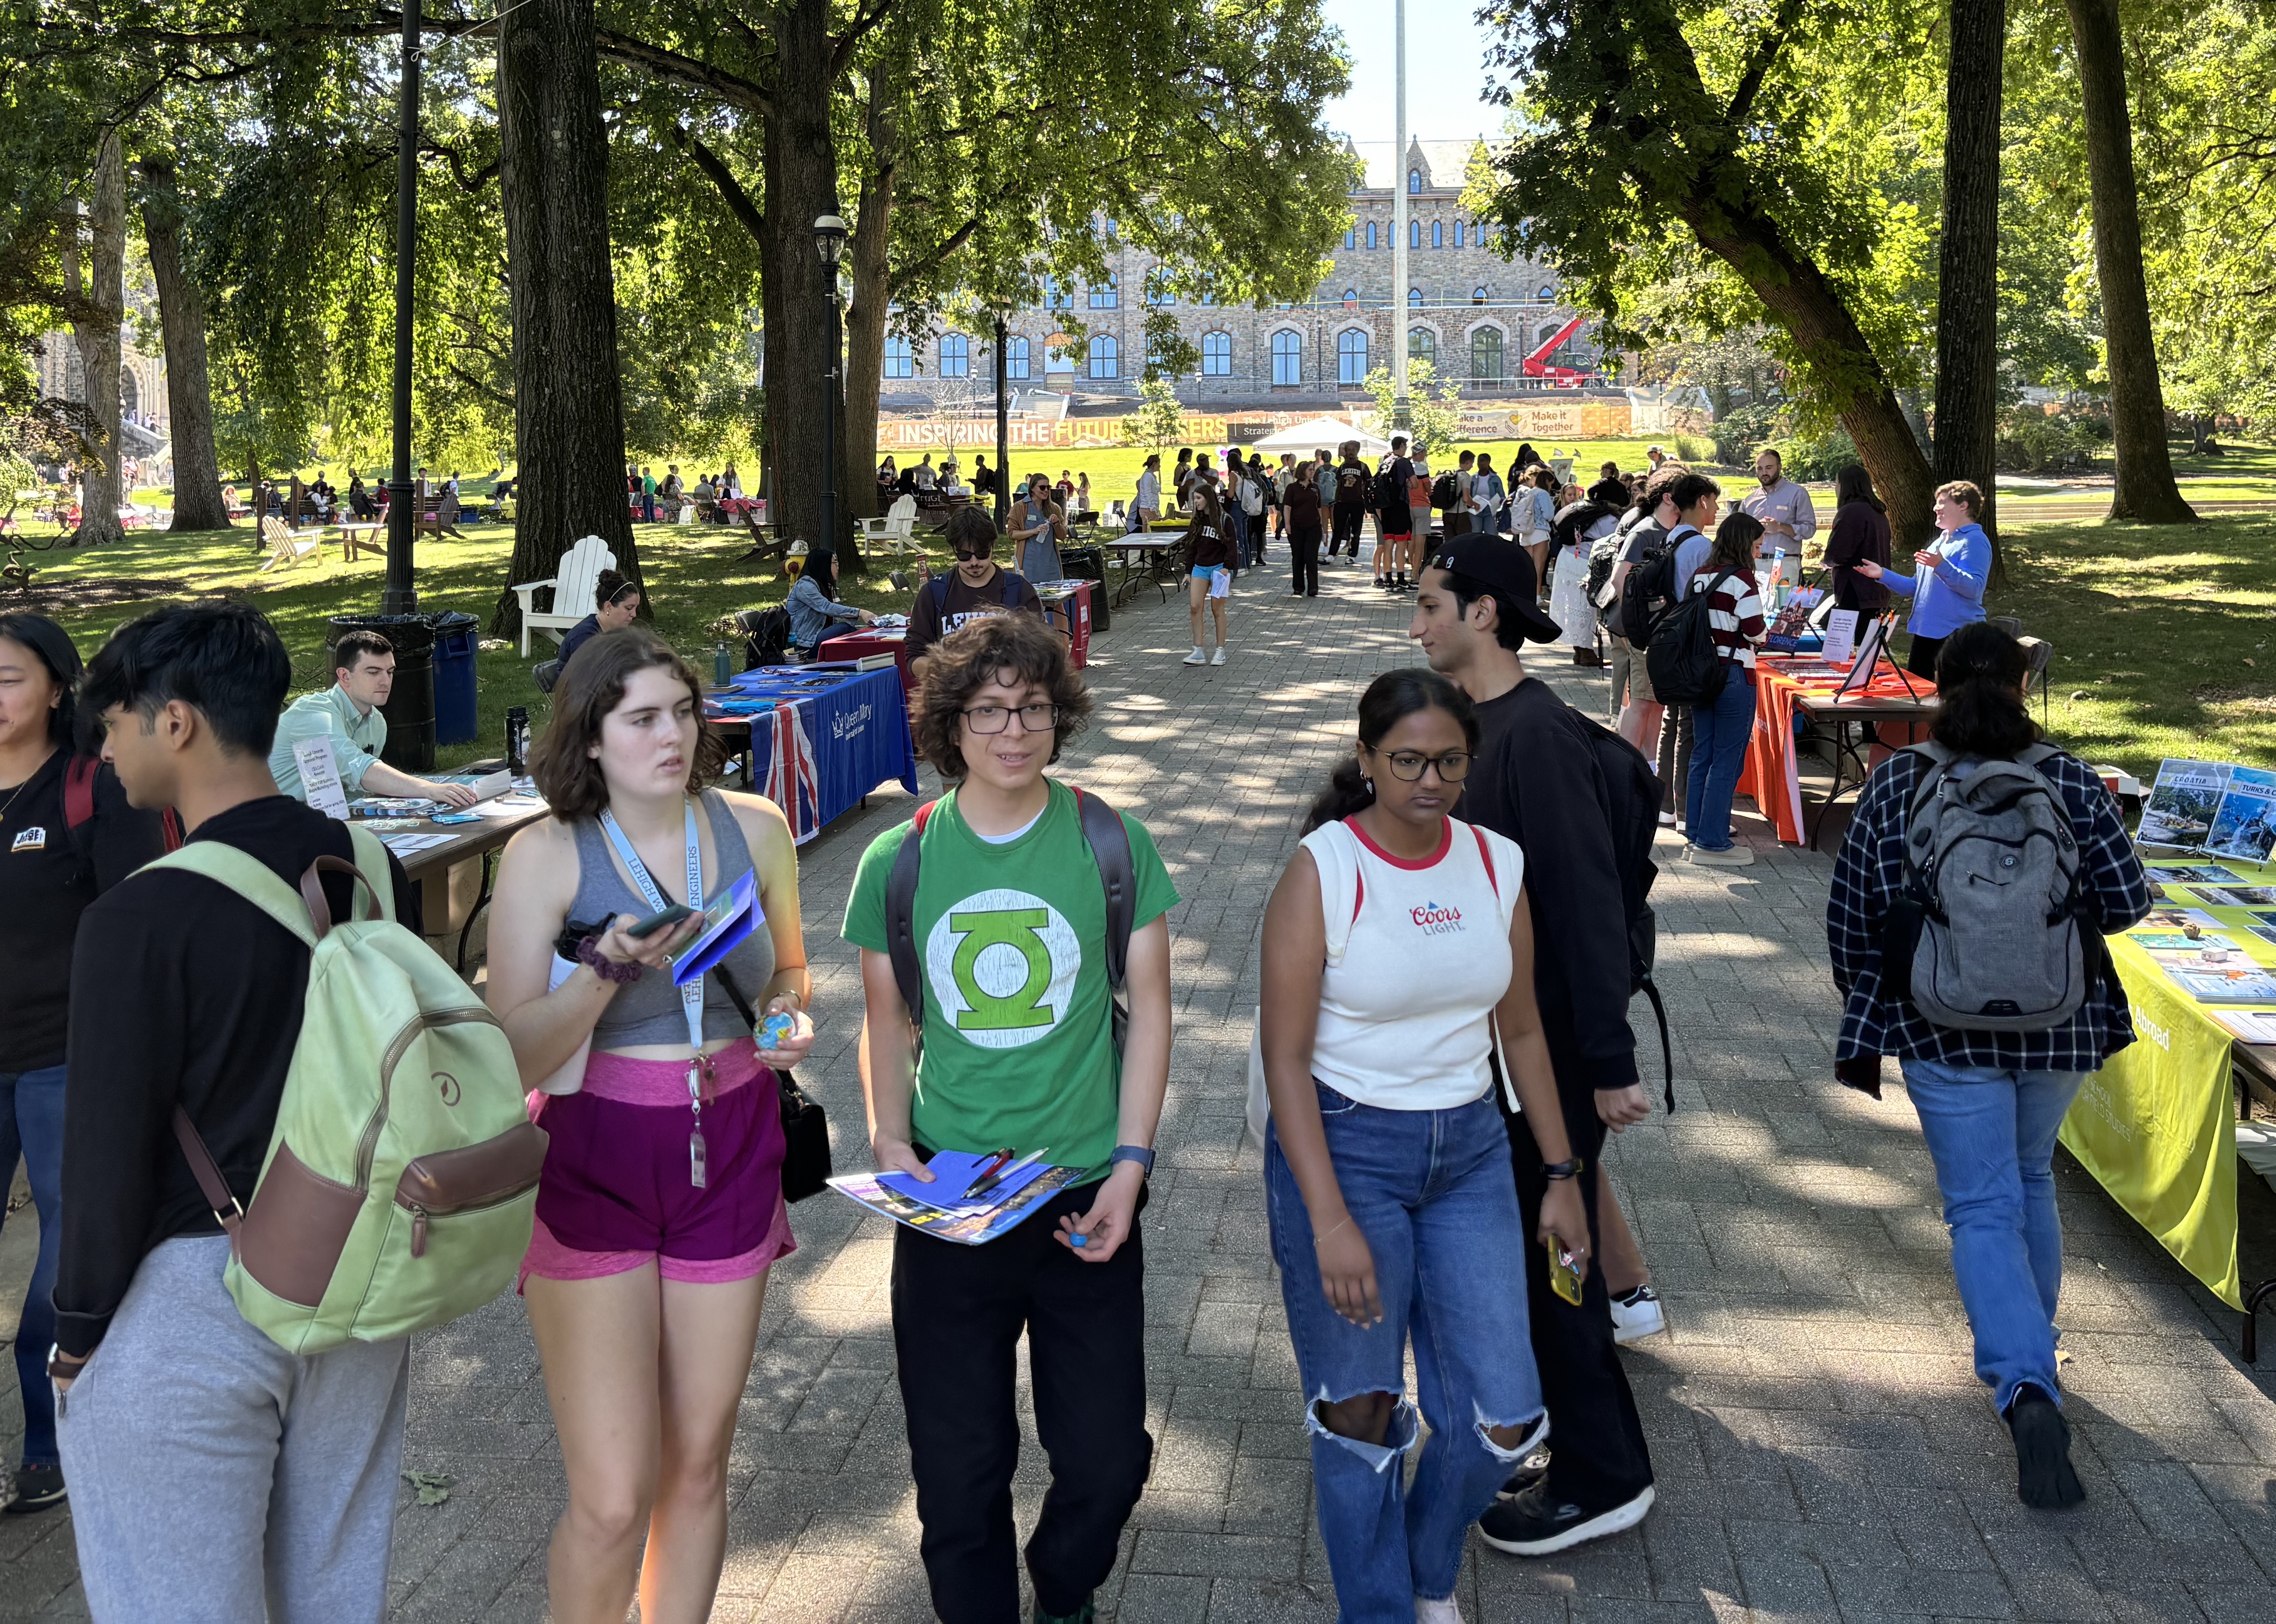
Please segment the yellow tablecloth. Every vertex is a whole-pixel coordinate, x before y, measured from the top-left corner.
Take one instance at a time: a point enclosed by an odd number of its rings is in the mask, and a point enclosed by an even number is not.
[[[2194,910],[2212,915],[2224,935],[2257,965],[2276,968],[2276,945],[2251,933],[2249,923],[2276,921],[2276,913],[2259,913],[2202,899],[2196,888],[2169,881],[2155,912],[2135,933],[2108,938],[2113,958],[2131,1005],[2136,1040],[2088,1078],[2063,1125],[2060,1140],[2119,1203],[2198,1279],[2232,1307],[2243,1306],[2237,1260],[2237,1159],[2230,1057],[2233,1035],[2214,1015],[2214,1006],[2196,1002],[2172,981],[2136,937],[2177,933],[2169,914]],[[2175,861],[2151,867],[2223,867],[2249,886],[2276,885],[2276,871],[2228,860]]]

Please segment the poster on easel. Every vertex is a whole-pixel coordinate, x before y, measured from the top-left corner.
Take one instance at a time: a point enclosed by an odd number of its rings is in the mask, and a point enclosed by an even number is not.
[[[2202,849],[2211,831],[2234,770],[2228,763],[2170,759],[2162,761],[2149,801],[2143,809],[2136,838],[2140,843],[2183,850]]]
[[[1855,649],[1860,615],[1858,611],[1851,609],[1838,609],[1832,611],[1827,622],[1824,636],[1823,657],[1830,663],[1838,664],[1848,663]]]
[[[1866,622],[1859,637],[1852,667],[1835,694],[1836,699],[1863,693],[1871,682],[1878,664],[1885,654],[1889,628],[1886,618],[1876,618]]]

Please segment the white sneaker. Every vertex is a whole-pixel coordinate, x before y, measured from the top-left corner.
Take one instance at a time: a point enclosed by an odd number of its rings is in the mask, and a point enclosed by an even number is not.
[[[1430,1600],[1417,1597],[1415,1600],[1415,1617],[1417,1624],[1464,1624],[1456,1601],[1452,1597],[1438,1600]]]
[[[1671,811],[1663,811],[1658,814],[1658,822],[1661,826],[1672,828],[1675,826],[1677,823],[1676,816]]]
[[[1180,663],[1187,665],[1201,665],[1207,663],[1207,657],[1202,648],[1197,645],[1193,648],[1191,653]]]
[[[1226,650],[1223,645],[1218,645],[1208,662],[1211,666],[1221,666],[1225,663]]]
[[[1688,860],[1696,864],[1734,868],[1752,865],[1756,860],[1754,852],[1750,847],[1735,844],[1728,847],[1718,850],[1692,846],[1687,848],[1686,855]]]
[[[1664,1332],[1667,1327],[1662,1306],[1652,1287],[1648,1283],[1625,1296],[1612,1298],[1610,1307],[1616,1344],[1627,1345]]]

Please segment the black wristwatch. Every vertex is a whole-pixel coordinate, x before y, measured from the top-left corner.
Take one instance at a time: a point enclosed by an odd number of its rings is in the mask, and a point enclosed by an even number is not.
[[[1125,1163],[1135,1164],[1141,1168],[1142,1176],[1149,1178],[1156,1154],[1151,1149],[1133,1145],[1120,1145],[1114,1150],[1110,1157],[1110,1165]]]
[[[1567,1180],[1577,1177],[1583,1169],[1584,1164],[1581,1157],[1574,1157],[1559,1163],[1544,1165],[1544,1171],[1545,1178],[1551,1181]]]

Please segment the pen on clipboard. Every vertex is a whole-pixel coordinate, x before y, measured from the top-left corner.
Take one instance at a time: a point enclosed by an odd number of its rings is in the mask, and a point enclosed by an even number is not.
[[[960,1199],[966,1201],[976,1199],[990,1192],[1008,1178],[1037,1161],[1049,1152],[1048,1146],[998,1172],[990,1173],[975,1182]]]

